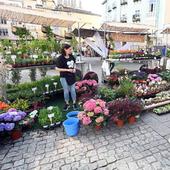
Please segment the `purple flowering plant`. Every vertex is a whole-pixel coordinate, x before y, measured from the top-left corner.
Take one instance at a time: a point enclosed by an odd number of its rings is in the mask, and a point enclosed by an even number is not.
[[[26,114],[25,112],[12,108],[10,109],[5,113],[0,114],[0,132],[9,131],[11,131],[18,126],[19,121],[23,120],[25,118]]]

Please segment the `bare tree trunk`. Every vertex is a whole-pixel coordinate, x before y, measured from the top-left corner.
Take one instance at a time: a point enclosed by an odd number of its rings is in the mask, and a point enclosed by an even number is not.
[[[7,99],[6,92],[6,77],[7,73],[6,75],[7,71],[6,73],[6,67],[4,65],[0,64],[0,98],[1,98],[6,100]]]

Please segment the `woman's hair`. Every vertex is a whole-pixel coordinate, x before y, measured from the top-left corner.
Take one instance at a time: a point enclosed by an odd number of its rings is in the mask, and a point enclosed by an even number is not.
[[[65,44],[62,46],[61,53],[64,57],[66,55],[65,48],[66,50],[69,49],[71,46],[69,44]]]

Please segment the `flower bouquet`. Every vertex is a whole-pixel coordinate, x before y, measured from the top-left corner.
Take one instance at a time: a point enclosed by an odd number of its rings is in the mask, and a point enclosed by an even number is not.
[[[89,99],[94,97],[94,96],[97,91],[98,85],[97,81],[93,80],[84,80],[76,82],[76,85],[75,86],[79,101],[85,102],[85,101],[89,100]]]
[[[96,129],[100,129],[101,127],[105,126],[107,121],[109,117],[109,111],[106,107],[106,102],[104,102],[104,101],[100,99],[94,100],[95,99],[91,99],[87,101],[83,104],[83,107],[84,111],[80,112],[78,115],[78,117],[81,121],[83,125],[91,125],[91,124],[95,126]]]

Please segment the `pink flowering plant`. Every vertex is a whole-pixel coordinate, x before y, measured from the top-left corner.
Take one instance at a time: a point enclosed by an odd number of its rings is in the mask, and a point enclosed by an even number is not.
[[[91,99],[87,101],[83,104],[83,110],[85,111],[80,112],[78,115],[78,117],[81,121],[83,125],[87,125],[94,124],[92,125],[102,126],[106,125],[107,120],[108,122],[109,115],[109,111],[106,106],[106,102],[100,99],[95,99],[97,100]]]
[[[76,85],[75,86],[78,98],[80,101],[84,102],[94,97],[97,91],[98,85],[97,81],[95,80],[84,80],[76,82]]]

